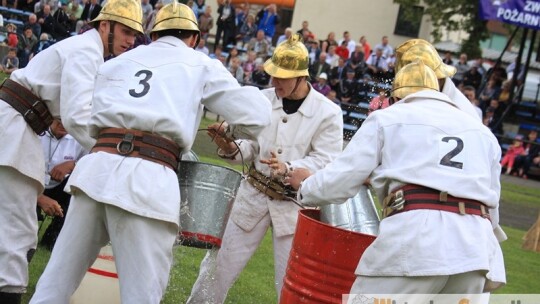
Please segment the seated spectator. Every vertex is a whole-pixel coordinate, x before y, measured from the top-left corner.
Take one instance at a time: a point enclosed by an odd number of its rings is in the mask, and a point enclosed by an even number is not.
[[[463,89],[463,93],[469,100],[474,107],[480,118],[482,120],[483,117],[483,113],[480,107],[479,106],[479,101],[476,97],[476,90],[474,87],[470,86],[465,86]]]
[[[335,48],[337,48],[339,45],[335,38],[335,32],[331,32],[327,35],[327,39],[322,41],[321,44],[321,50],[326,52],[328,53],[330,52],[329,48],[333,46]]]
[[[29,27],[31,27],[33,32],[36,37],[40,37],[41,33],[41,26],[38,22],[38,20],[36,14],[33,13],[29,15],[28,18],[27,22],[24,24],[24,28]]]
[[[198,44],[196,48],[194,49],[196,50],[203,53],[207,55],[209,55],[209,50],[206,46],[206,41],[204,39],[200,39]]]
[[[198,18],[198,22],[201,36],[201,39],[207,41],[209,34],[210,30],[212,29],[214,24],[214,20],[212,16],[212,10],[210,5],[206,5],[205,8],[204,13],[200,14]]]
[[[210,54],[209,55],[210,58],[219,60],[220,61],[225,65],[226,65],[226,59],[227,59],[223,53],[222,48],[221,46],[216,46],[214,50],[214,53]]]
[[[387,59],[383,54],[383,50],[380,46],[375,48],[375,53],[370,56],[366,62],[367,66],[367,71],[371,76],[373,78],[377,80],[377,81],[382,80],[387,77],[388,67],[388,63]]]
[[[326,58],[326,63],[328,63],[329,64],[331,68],[337,67],[338,65],[339,60],[340,56],[338,56],[335,52],[336,48],[337,47],[332,45],[332,46],[329,47],[328,50]]]
[[[19,59],[19,68],[25,68],[29,61],[33,56],[36,48],[38,44],[38,39],[33,33],[32,28],[28,27],[24,29],[23,34],[19,40],[18,46],[18,50],[17,54]]]
[[[15,70],[19,69],[19,60],[17,57],[17,49],[15,48],[10,48],[7,54],[3,59],[1,65],[2,72],[3,72],[9,75],[10,74]]]
[[[452,53],[448,51],[446,52],[445,53],[443,60],[442,58],[443,63],[445,63],[447,65],[453,66],[454,64],[454,62],[452,58]]]
[[[505,174],[510,174],[512,171],[514,163],[516,157],[524,153],[525,149],[524,148],[522,139],[523,139],[522,135],[517,135],[513,142],[513,144],[509,147],[501,161],[501,167],[505,167],[506,165],[506,170]]]
[[[452,79],[452,80],[456,86],[457,87],[459,88],[463,81],[465,73],[470,70],[470,68],[467,61],[467,55],[463,53],[460,56],[459,60],[456,64],[455,66],[457,70]]]
[[[244,71],[244,79],[248,82],[251,78],[251,74],[255,69],[257,58],[257,54],[253,51],[248,51],[247,55],[247,59],[241,65]]]
[[[258,58],[256,63],[256,67],[254,72],[252,73],[251,78],[251,83],[261,88],[265,88],[268,87],[270,80],[270,75],[265,72],[264,69],[263,60],[259,58]]]
[[[331,90],[324,96],[326,97],[333,102],[338,105],[342,104],[341,103],[341,101],[337,98],[337,94],[335,90]]]
[[[326,96],[331,90],[330,86],[327,84],[327,80],[328,78],[327,74],[323,72],[324,73],[320,73],[319,78],[318,76],[317,81],[312,84],[313,88],[321,94]]]
[[[68,30],[71,32],[78,32],[77,23],[81,18],[83,10],[83,6],[78,3],[80,2],[76,1],[71,1],[67,6],[66,12],[68,16],[69,20],[69,26]]]
[[[527,179],[528,175],[531,165],[536,164],[537,166],[540,162],[540,146],[537,142],[538,131],[533,129],[529,133],[527,138],[528,142],[524,144],[524,152],[517,156],[516,156],[515,160],[514,167],[517,172],[513,174],[526,179]]]
[[[355,77],[356,72],[352,69],[348,68],[346,72],[346,77],[340,81],[338,92],[337,90],[338,97],[343,103],[347,103],[354,102],[355,98],[358,95],[357,80]]]
[[[244,84],[244,73],[243,69],[241,65],[241,61],[239,57],[236,57],[231,59],[228,69],[240,84]]]
[[[228,69],[230,67],[232,59],[237,58],[239,58],[239,52],[236,46],[233,46],[229,51],[229,53],[226,59],[225,65]]]
[[[18,46],[18,41],[17,28],[17,26],[11,23],[6,26],[7,35],[6,42],[9,48],[17,48]]]
[[[383,109],[393,104],[393,100],[390,99],[388,92],[386,92],[386,90],[382,88],[378,88],[378,93],[380,94],[374,97],[373,97],[369,104],[368,111],[368,115],[377,110]]]
[[[476,62],[475,62],[467,72],[465,72],[463,79],[463,86],[471,86],[477,89],[479,88],[482,80],[482,76],[478,71],[478,66]]]
[[[494,117],[495,111],[496,109],[492,107],[488,107],[484,113],[483,124],[487,126],[494,134],[503,134],[502,123],[499,123],[497,119]]]
[[[338,87],[340,82],[345,76],[346,72],[346,68],[345,59],[338,57],[338,64],[336,67],[332,68],[329,74],[328,73],[329,79],[329,83],[332,89],[336,91],[339,91]]]
[[[34,54],[34,56],[38,54],[40,52],[46,49],[50,46],[55,43],[55,41],[50,39],[47,33],[42,33]]]
[[[264,60],[265,60],[268,55],[269,50],[270,46],[269,42],[265,39],[265,35],[263,30],[258,30],[255,38],[252,38],[249,42],[247,48],[248,51],[255,51],[258,57]]]
[[[480,108],[485,109],[490,105],[490,101],[494,99],[498,99],[501,89],[501,82],[498,78],[492,77],[491,77],[484,88],[479,94]]]
[[[340,45],[336,47],[336,54],[345,60],[345,61],[348,60],[349,56],[349,51],[347,47],[348,42],[346,41],[342,41]]]
[[[310,65],[308,70],[310,78],[315,82],[316,82],[319,76],[323,73],[327,75],[331,72],[331,68],[329,64],[327,63],[326,62],[326,54],[325,52],[321,52],[317,60]]]
[[[293,32],[292,28],[288,27],[287,27],[284,32],[284,34],[279,36],[277,40],[276,45],[278,45],[283,42],[287,40],[292,34]]]
[[[256,37],[257,33],[257,26],[255,23],[255,17],[251,14],[249,14],[246,18],[245,22],[242,24],[238,31],[238,33],[236,37],[236,41],[241,43],[243,47],[247,44],[254,38]]]

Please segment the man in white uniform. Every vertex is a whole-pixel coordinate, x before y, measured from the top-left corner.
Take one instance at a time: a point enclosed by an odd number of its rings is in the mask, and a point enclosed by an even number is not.
[[[122,302],[151,304],[160,302],[165,291],[173,258],[172,251],[179,229],[180,207],[180,192],[176,171],[181,152],[190,151],[205,105],[211,111],[224,117],[233,125],[243,127],[244,131],[255,137],[270,121],[271,106],[266,97],[256,87],[241,87],[220,62],[194,50],[200,35],[193,11],[188,6],[174,2],[159,10],[152,32],[155,41],[147,46],[140,46],[103,64],[98,71],[88,132],[98,140],[90,153],[79,161],[66,186],[72,193],[70,209],[48,265],[39,282],[31,303],[67,303],[102,247],[111,240],[119,279]]]
[[[364,253],[356,270],[357,278],[351,289],[352,294],[476,294],[489,291],[504,284],[506,279],[501,248],[497,241],[506,238],[498,223],[498,207],[500,195],[500,148],[494,135],[475,118],[458,109],[453,101],[439,91],[435,73],[420,61],[404,66],[395,77],[393,95],[400,100],[391,107],[371,113],[341,155],[322,170],[311,174],[306,169],[294,168],[288,180],[294,188],[299,188],[302,205],[318,206],[330,203],[341,203],[356,193],[368,176],[384,208],[385,217],[380,224],[378,237]]]
[[[286,187],[281,181],[290,166],[306,167],[313,171],[321,169],[335,157],[342,149],[343,125],[341,109],[332,102],[312,88],[307,80],[308,72],[308,52],[298,35],[293,35],[275,49],[273,56],[264,65],[265,71],[272,76],[273,87],[262,92],[272,102],[272,122],[255,141],[243,140],[229,143],[218,135],[215,142],[219,145],[218,155],[238,163],[243,161],[252,164],[247,179],[242,182],[223,236],[222,245],[215,256],[209,252],[202,262],[199,276],[193,287],[188,303],[223,303],[230,288],[256,250],[269,228],[272,227],[276,291],[279,298],[296,224],[299,207],[285,198]],[[216,136],[215,132],[210,131],[210,136]]]
[[[134,42],[136,33],[142,31],[142,11],[138,0],[110,0],[95,20],[94,24],[95,28],[81,35],[66,39],[39,53],[25,68],[15,71],[0,87],[0,232],[0,282],[0,303],[18,303],[28,281],[27,266],[27,252],[36,247],[37,237],[37,221],[35,207],[38,195],[43,192],[45,176],[45,163],[38,134],[45,132],[54,118],[61,117],[67,131],[85,147],[90,148],[94,141],[87,135],[87,126],[95,77],[98,66],[104,62],[104,57],[110,54],[119,54],[127,50]]]

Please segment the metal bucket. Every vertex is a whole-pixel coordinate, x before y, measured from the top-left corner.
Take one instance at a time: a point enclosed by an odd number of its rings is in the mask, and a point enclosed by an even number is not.
[[[189,161],[181,161],[178,177],[181,194],[180,225],[179,241],[183,245],[194,247],[207,249],[220,247],[224,231],[241,179],[241,175],[238,171],[228,168],[211,164]]]
[[[356,278],[355,271],[361,256],[365,250],[374,240],[375,236],[368,235],[333,227],[319,221],[320,210],[306,209],[300,210],[297,224],[280,298],[280,303],[284,304],[293,303],[329,303],[342,304],[342,294],[348,294]]]
[[[321,221],[335,227],[371,235],[378,235],[378,231],[380,219],[370,192],[367,186],[362,185],[360,191],[353,197],[349,199],[343,204],[329,204],[321,207]]]

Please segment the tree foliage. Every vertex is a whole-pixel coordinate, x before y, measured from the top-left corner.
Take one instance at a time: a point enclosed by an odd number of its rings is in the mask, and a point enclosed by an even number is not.
[[[433,28],[431,32],[432,37],[435,42],[439,42],[443,36],[443,33],[450,31],[463,31],[469,34],[469,37],[463,40],[461,52],[467,53],[470,58],[476,58],[481,56],[480,41],[490,38],[486,26],[486,22],[478,17],[479,5],[479,0],[394,0],[394,3],[406,6],[420,6],[424,7],[424,14],[429,16],[432,23]]]

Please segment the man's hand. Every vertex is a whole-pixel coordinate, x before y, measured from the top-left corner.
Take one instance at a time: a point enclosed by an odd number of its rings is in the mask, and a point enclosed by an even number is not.
[[[294,168],[293,170],[289,171],[287,178],[286,177],[285,182],[289,184],[293,189],[297,190],[300,188],[300,184],[307,178],[312,175],[311,171],[305,168]]]
[[[43,194],[41,194],[38,198],[37,204],[47,215],[52,216],[58,216],[62,217],[64,216],[63,211],[61,207],[56,200],[54,200],[51,198]]]
[[[272,175],[275,176],[284,176],[288,172],[287,165],[283,162],[282,162],[278,160],[276,152],[272,151],[271,154],[271,158],[269,159],[261,159],[260,162],[264,164],[267,164],[272,170]]]
[[[234,143],[232,139],[228,138],[225,133],[225,128],[226,130],[227,125],[222,123],[214,123],[210,125],[209,124],[207,133],[221,150],[226,154],[233,153],[237,148],[236,144]]]
[[[59,164],[52,169],[50,173],[51,178],[54,180],[59,182],[63,181],[66,176],[72,172],[75,166],[75,161],[66,161],[66,162]]]

